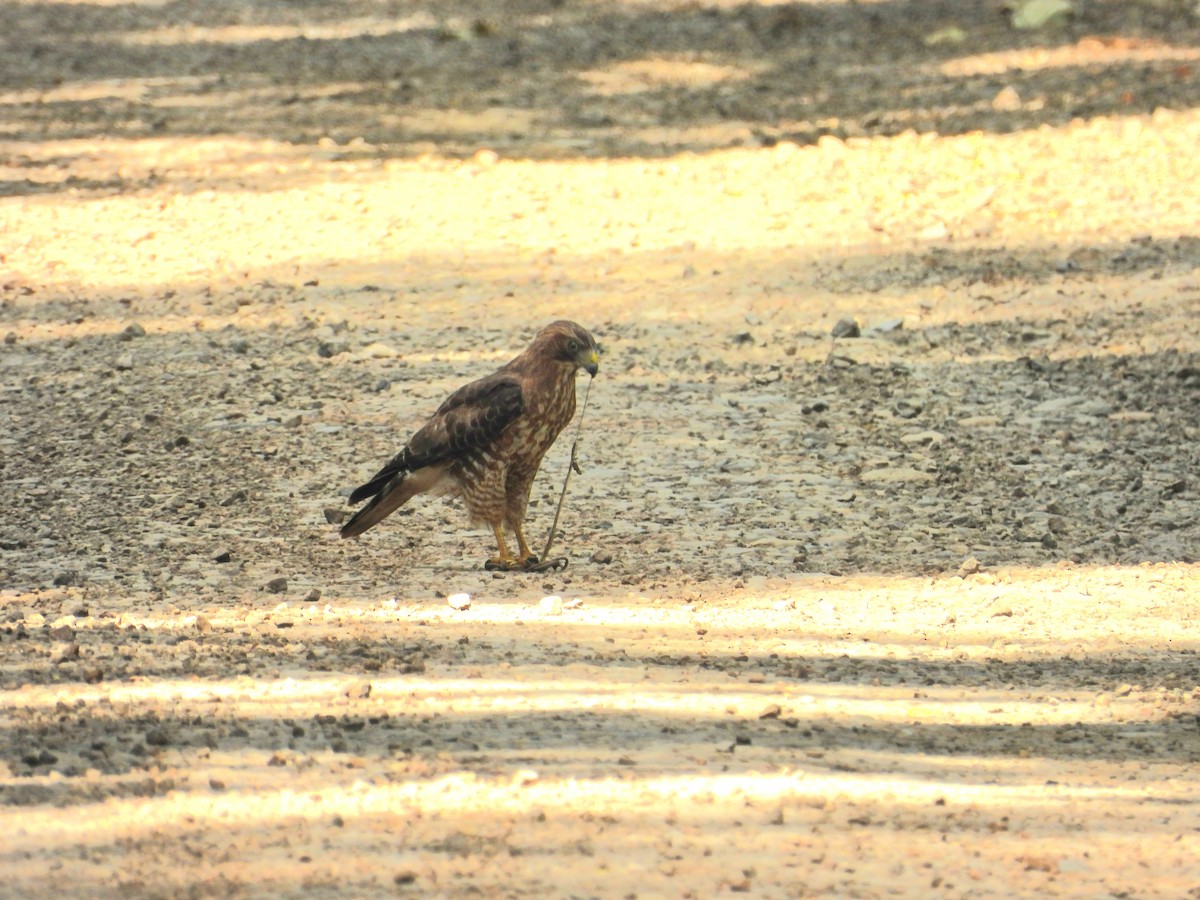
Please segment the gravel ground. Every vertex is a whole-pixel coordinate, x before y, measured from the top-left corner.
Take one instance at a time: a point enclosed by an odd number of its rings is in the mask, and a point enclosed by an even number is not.
[[[992,3],[750,4],[372,4],[10,5],[4,9],[0,143],[0,497],[0,834],[1,896],[715,896],[1182,897],[1200,890],[1198,617],[1200,613],[1200,156],[1200,21],[1186,3],[1080,3],[1076,17],[1048,31],[1017,32]],[[336,539],[347,496],[453,388],[514,356],[542,323],[566,315],[596,331],[605,352],[583,419],[545,459],[528,530],[543,542],[576,433],[581,454],[556,539],[570,566],[542,575],[482,572],[491,540],[447,502],[417,502],[356,543]]]

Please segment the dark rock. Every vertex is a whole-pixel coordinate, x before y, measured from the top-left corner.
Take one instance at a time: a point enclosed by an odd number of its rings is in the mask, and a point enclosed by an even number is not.
[[[831,330],[831,336],[835,338],[857,338],[861,336],[861,328],[857,320],[850,318],[842,318],[835,323]]]

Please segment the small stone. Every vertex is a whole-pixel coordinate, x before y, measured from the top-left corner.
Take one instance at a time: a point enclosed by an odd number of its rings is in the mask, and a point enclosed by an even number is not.
[[[29,753],[21,757],[22,762],[31,766],[52,765],[58,762],[57,756],[47,750],[44,749],[37,753]]]
[[[297,414],[287,419],[282,423],[283,427],[293,429],[298,427],[303,424],[303,415]]]
[[[891,318],[878,323],[871,327],[870,331],[876,333],[884,334],[900,330],[902,330],[904,323],[904,318]]]
[[[370,697],[372,690],[372,685],[368,682],[363,682],[353,686],[346,692],[346,696],[350,699],[366,699]]]
[[[447,602],[452,609],[459,610],[466,610],[470,608],[471,604],[471,596],[467,593],[457,593],[447,596]]]
[[[481,148],[473,155],[472,160],[475,164],[484,167],[489,167],[493,166],[499,161],[500,157],[496,150],[488,148]]]
[[[997,93],[992,100],[991,105],[994,110],[1000,112],[1012,112],[1020,110],[1022,106],[1022,101],[1019,94],[1010,84]]]
[[[901,436],[901,442],[910,446],[937,446],[944,442],[946,436],[939,432],[931,430],[926,430]]]
[[[346,519],[346,511],[338,508],[324,508],[323,513],[328,524],[341,525]]]
[[[287,579],[283,577],[276,577],[267,582],[264,589],[272,593],[282,593],[286,592],[288,584]]]
[[[226,550],[217,554],[214,558],[215,563],[222,564],[231,562],[232,558],[231,551]]]
[[[53,580],[53,586],[71,586],[79,583],[79,573],[69,570],[56,574]]]
[[[347,352],[349,346],[344,342],[339,342],[319,341],[317,348],[317,353],[319,357],[327,359]]]
[[[206,633],[212,630],[212,625],[210,620],[206,616],[197,616],[194,624],[198,632]]]
[[[381,342],[374,342],[362,348],[358,353],[359,358],[376,359],[388,359],[397,357],[399,354],[394,348]]]
[[[311,588],[303,598],[304,602],[315,602],[319,601],[322,595],[321,591],[317,588]]]
[[[957,572],[958,576],[963,578],[981,571],[982,566],[979,560],[973,556],[968,556],[959,566]]]
[[[75,630],[66,625],[61,626],[50,629],[50,636],[52,640],[64,642],[68,642],[73,640],[75,636]]]
[[[754,343],[754,336],[748,331],[744,331],[735,334],[731,336],[731,341],[734,346],[742,346]]]
[[[391,381],[387,378],[380,378],[373,387],[373,391],[376,393],[381,393],[389,390],[391,386]]]
[[[611,551],[604,549],[598,549],[591,556],[591,561],[598,564],[610,564],[615,557]]]
[[[121,354],[113,363],[113,367],[119,371],[128,371],[134,369],[134,357],[132,353]]]
[[[561,596],[555,595],[550,595],[542,598],[539,604],[542,615],[554,616],[561,615],[563,610],[563,600]]]
[[[831,336],[835,338],[857,338],[861,336],[861,328],[856,319],[850,318],[842,318],[837,321],[831,330]]]
[[[1115,696],[1120,697],[1124,697],[1128,696],[1132,693],[1133,689],[1132,685],[1126,683],[1117,687],[1114,692]]]
[[[118,337],[119,340],[127,341],[146,336],[146,331],[139,323],[132,323],[123,330]]]
[[[781,716],[782,710],[778,704],[769,704],[758,716],[759,719],[776,719]]]
[[[248,495],[244,489],[238,489],[220,503],[221,506],[226,507],[238,502],[246,500]]]
[[[209,777],[209,783],[210,789],[217,791],[221,791],[225,790],[226,786],[225,782],[215,777]]]
[[[10,346],[15,344],[19,340],[18,335],[14,332],[9,331],[4,338],[4,343]]]

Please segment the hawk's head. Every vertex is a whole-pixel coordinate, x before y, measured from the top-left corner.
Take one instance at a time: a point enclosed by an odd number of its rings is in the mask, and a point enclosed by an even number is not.
[[[541,330],[534,341],[532,346],[550,358],[571,365],[573,372],[583,367],[592,377],[598,373],[599,349],[592,335],[580,325],[570,321],[561,320],[552,323]]]

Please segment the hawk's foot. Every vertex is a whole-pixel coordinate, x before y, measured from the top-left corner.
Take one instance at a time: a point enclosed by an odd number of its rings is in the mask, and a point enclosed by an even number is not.
[[[516,571],[524,569],[524,564],[518,559],[509,556],[507,557],[494,557],[487,560],[484,564],[484,569],[488,571]]]

